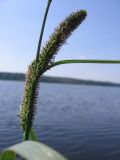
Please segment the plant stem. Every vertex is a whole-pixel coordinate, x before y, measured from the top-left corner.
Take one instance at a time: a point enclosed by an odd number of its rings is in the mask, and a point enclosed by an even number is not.
[[[30,131],[32,126],[31,120],[31,116],[32,112],[31,108],[33,108],[34,104],[35,91],[36,91],[37,84],[37,80],[35,77],[35,79],[33,78],[31,86],[31,93],[29,99],[28,111],[26,121],[26,127],[24,135],[24,140],[28,140],[29,138]],[[49,8],[52,1],[53,0],[48,0],[47,6],[46,9],[43,20],[42,28],[41,29],[40,36],[38,44],[37,52],[36,57],[36,65],[34,71],[35,73],[36,71],[37,64],[39,60],[39,56],[41,45],[43,34],[46,21],[46,20],[48,13]]]
[[[78,60],[72,59],[74,60],[61,60],[54,63],[47,68],[47,70],[59,65],[66,64],[79,63],[92,63],[99,64],[97,63],[102,64],[120,64],[120,60],[101,60],[87,59],[83,60],[85,59]]]
[[[28,105],[29,108],[27,114],[26,122],[26,126],[24,135],[23,139],[24,137],[24,140],[28,140],[29,138],[29,134],[32,126],[31,119],[32,110],[30,109],[32,108],[34,104],[34,100],[35,92],[37,84],[37,80],[35,79],[33,79],[31,90],[31,92],[29,100],[29,107]]]
[[[40,34],[40,38],[39,39],[37,51],[36,56],[36,62],[40,61],[39,60],[39,55],[41,47],[42,39],[44,30],[47,17],[50,6],[50,5],[52,1],[53,0],[48,0],[47,6],[46,9],[44,16],[41,30]]]

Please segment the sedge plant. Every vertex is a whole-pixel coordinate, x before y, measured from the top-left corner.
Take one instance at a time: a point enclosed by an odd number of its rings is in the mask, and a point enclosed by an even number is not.
[[[49,39],[46,43],[44,47],[40,50],[41,42],[45,24],[45,21],[47,16],[49,5],[50,7],[51,0],[49,0],[48,3],[45,14],[39,40],[38,47],[37,51],[36,58],[31,64],[28,69],[28,74],[27,72],[26,79],[25,90],[22,104],[20,110],[20,114],[21,124],[23,132],[23,138],[24,140],[28,140],[29,138],[30,131],[32,127],[33,122],[36,108],[36,105],[39,87],[39,81],[42,74],[54,65],[55,65],[54,60],[55,56],[58,52],[61,47],[66,41],[71,34],[83,21],[86,17],[87,16],[87,12],[84,10],[77,11],[71,14],[63,20],[55,30],[53,34],[51,35]]]
[[[26,76],[26,81],[24,95],[22,104],[20,110],[20,116],[21,124],[23,132],[23,139],[28,141],[29,137],[30,131],[32,127],[36,109],[37,98],[39,90],[39,84],[40,78],[42,75],[44,73],[49,69],[58,65],[64,64],[75,63],[104,63],[120,63],[120,61],[101,60],[74,60],[76,59],[70,60],[63,60],[55,62],[54,61],[55,56],[58,52],[61,47],[66,41],[72,33],[85,19],[88,13],[84,10],[82,10],[74,12],[64,19],[56,28],[54,32],[46,43],[41,50],[41,45],[45,24],[48,13],[49,8],[52,1],[53,0],[48,0],[48,2],[44,17],[41,31],[36,55],[36,60],[35,58],[29,67]]]
[[[45,45],[41,48],[42,39],[44,31],[46,21],[48,13],[52,0],[48,0],[48,1],[44,16],[42,26],[38,43],[38,46],[35,59],[32,62],[29,66],[26,75],[25,85],[24,92],[23,100],[20,109],[20,115],[19,113],[20,120],[23,136],[23,141],[25,141],[21,143],[11,147],[4,151],[0,156],[0,160],[16,159],[15,158],[15,153],[19,154],[21,156],[26,159],[31,160],[35,159],[37,160],[41,160],[45,158],[47,159],[45,160],[65,160],[66,158],[57,153],[50,148],[40,143],[32,141],[37,141],[37,138],[32,128],[35,115],[36,111],[37,98],[39,93],[39,85],[41,76],[48,70],[56,66],[64,64],[77,63],[91,63],[110,64],[115,64],[120,63],[120,60],[94,60],[88,59],[80,60],[76,59],[70,60],[62,60],[55,62],[55,57],[58,52],[62,46],[67,40],[74,30],[78,28],[78,27],[85,19],[88,13],[84,10],[80,10],[72,13],[63,20],[56,28],[49,38]],[[27,141],[29,140],[33,140],[31,141]]]

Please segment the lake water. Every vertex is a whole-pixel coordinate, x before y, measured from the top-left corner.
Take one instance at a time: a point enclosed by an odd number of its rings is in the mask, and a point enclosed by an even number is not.
[[[75,85],[55,84],[41,83],[40,90],[37,107],[37,112],[36,117],[34,123],[34,127],[36,131],[40,141],[52,147],[64,155],[70,160],[120,160],[120,88],[114,87],[85,86]],[[0,150],[4,149],[4,148],[19,142],[21,141],[21,130],[19,122],[19,117],[17,117],[19,110],[20,103],[21,103],[24,85],[24,82],[6,81],[0,81]]]

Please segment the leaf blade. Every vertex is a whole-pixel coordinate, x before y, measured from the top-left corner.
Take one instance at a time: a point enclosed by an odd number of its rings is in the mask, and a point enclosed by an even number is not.
[[[6,151],[0,154],[0,160],[15,160],[16,158],[16,154],[14,152],[10,151]]]
[[[60,154],[54,150],[47,146],[41,143],[36,142],[32,141],[25,141],[23,142],[10,147],[3,152],[3,153],[1,154],[5,156],[8,152],[13,152],[26,159],[27,160],[68,160],[65,158]],[[3,159],[2,155],[1,158],[0,160],[10,160],[10,158],[8,157],[5,159]]]
[[[69,59],[71,60],[68,59],[66,60],[62,60],[52,63],[54,64],[49,65],[47,69],[45,71],[59,65],[66,64],[81,63],[85,63],[100,64],[120,64],[120,60],[103,60],[89,59]]]
[[[30,140],[37,141],[38,141],[37,137],[33,129],[31,127],[29,138],[30,136]]]

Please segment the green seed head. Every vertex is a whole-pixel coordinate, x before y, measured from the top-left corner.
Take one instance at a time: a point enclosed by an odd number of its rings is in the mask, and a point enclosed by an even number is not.
[[[28,72],[26,76],[26,82],[25,87],[24,96],[20,111],[21,124],[23,131],[25,131],[26,125],[26,121],[28,113],[29,113],[30,119],[29,126],[30,124],[29,128],[31,128],[33,121],[36,109],[36,101],[38,94],[38,85],[40,76],[44,73],[51,64],[54,63],[54,58],[55,56],[58,52],[61,47],[66,41],[74,30],[81,24],[87,15],[87,13],[85,10],[82,10],[75,12],[70,15],[63,20],[63,22],[59,24],[59,25],[55,30],[54,32],[50,37],[46,44],[42,49],[41,53],[39,55],[39,61],[37,62],[36,63],[35,59],[29,67]],[[32,99],[29,98],[32,97]]]

